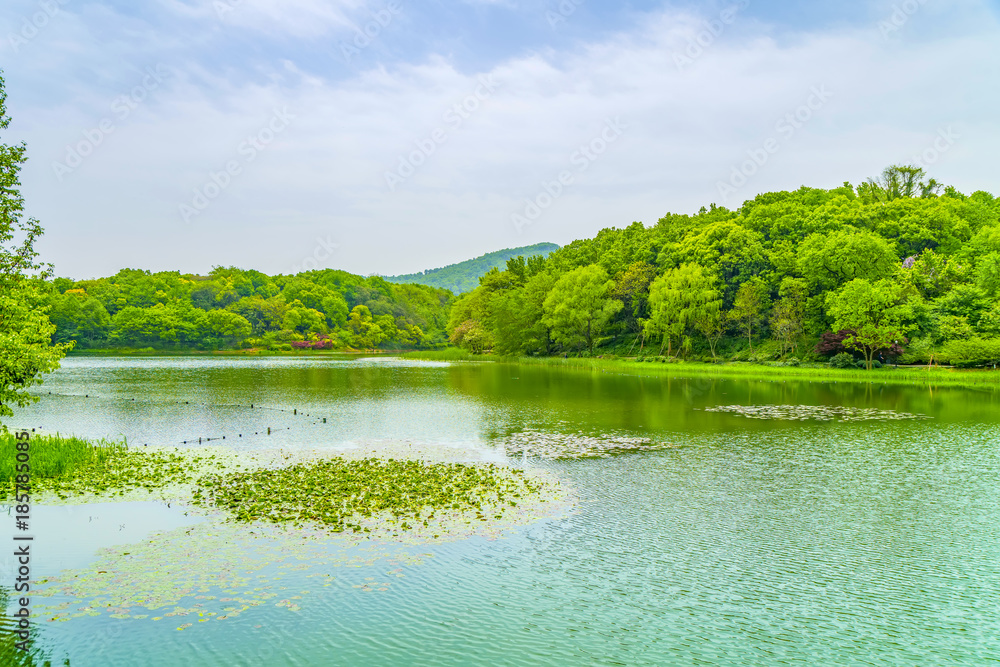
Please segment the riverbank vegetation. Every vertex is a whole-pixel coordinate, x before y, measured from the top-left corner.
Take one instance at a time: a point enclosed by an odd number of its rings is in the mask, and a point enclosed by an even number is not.
[[[78,476],[89,470],[100,470],[106,467],[110,459],[120,453],[124,453],[126,446],[124,442],[112,442],[102,441],[94,443],[75,437],[65,437],[57,435],[32,435],[28,443],[30,450],[30,467],[32,480],[40,480],[41,488]],[[14,433],[0,433],[0,484],[9,496],[16,473],[17,463],[16,456],[19,451],[15,446],[16,442]]]
[[[446,344],[444,329],[452,293],[423,285],[391,284],[378,277],[364,277],[329,269],[290,275],[268,276],[257,271],[217,267],[208,276],[126,269],[111,277],[77,281],[64,278],[38,282],[54,328],[53,343],[72,342],[80,349],[130,348],[163,351],[257,348],[271,351],[405,349],[435,348]]]
[[[663,357],[647,357],[641,360],[637,359],[578,357],[530,357],[510,358],[479,356],[478,359],[490,359],[500,363],[537,366],[546,366],[601,373],[699,378],[739,379],[773,381],[779,380],[803,381],[881,383],[897,385],[1000,389],[1000,374],[987,369],[959,369],[937,366],[888,366],[870,370],[853,365],[849,368],[838,368],[827,363],[805,363],[792,365],[782,362],[739,362],[709,363],[685,361]]]
[[[733,211],[713,205],[694,215],[667,215],[650,228],[640,224],[602,230],[595,238],[573,242],[544,258],[516,258],[483,276],[478,288],[453,303],[448,329],[451,342],[471,353],[519,357],[578,356],[666,357],[686,361],[780,361],[791,366],[804,361],[832,361],[834,366],[873,369],[890,362],[912,364],[945,363],[965,367],[991,367],[1000,362],[1000,201],[984,191],[968,195],[941,186],[916,167],[895,166],[866,183],[827,190],[810,188],[762,194]]]
[[[0,141],[0,417],[12,415],[11,406],[24,406],[36,399],[27,390],[41,381],[40,376],[57,368],[59,361],[71,347],[72,343],[50,344],[56,328],[46,316],[44,298],[38,286],[48,274],[47,268],[38,262],[34,243],[44,232],[38,220],[24,217],[24,200],[20,193],[19,169],[27,160],[25,144],[8,145]],[[2,74],[0,70],[0,130],[7,130],[11,121],[6,112],[6,94]]]

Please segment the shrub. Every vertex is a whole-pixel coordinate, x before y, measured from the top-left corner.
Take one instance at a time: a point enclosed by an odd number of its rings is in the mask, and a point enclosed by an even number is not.
[[[1000,338],[983,339],[978,338],[963,340],[953,340],[946,344],[941,354],[942,359],[948,361],[956,367],[964,368],[982,366],[994,366],[1000,362]]]
[[[801,361],[796,357],[791,357],[785,361],[788,366],[796,367],[800,365]]]
[[[845,369],[855,367],[855,361],[852,355],[846,352],[841,352],[832,357],[829,362],[830,366],[834,368]]]

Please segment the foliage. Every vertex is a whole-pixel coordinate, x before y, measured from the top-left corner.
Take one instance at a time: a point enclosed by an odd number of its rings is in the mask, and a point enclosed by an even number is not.
[[[419,461],[366,459],[356,460],[333,459],[277,469],[265,469],[226,475],[208,476],[198,481],[202,488],[195,492],[195,501],[229,510],[239,522],[263,521],[301,525],[307,522],[323,524],[335,532],[365,530],[358,520],[389,514],[404,530],[433,518],[435,512],[454,510],[495,511],[497,505],[516,506],[520,499],[540,489],[517,469],[508,474],[494,465],[430,464]]]
[[[766,360],[794,355],[809,360],[814,354],[831,355],[856,347],[870,366],[878,357],[899,359],[907,343],[903,333],[929,347],[917,357],[931,357],[953,340],[1000,337],[1000,201],[984,191],[965,196],[950,187],[943,190],[917,168],[896,166],[857,188],[848,184],[828,190],[803,187],[796,191],[763,193],[734,210],[712,205],[693,215],[668,214],[648,228],[640,223],[601,230],[594,238],[573,241],[528,269],[526,264],[488,272],[477,288],[454,304],[447,332],[468,349],[492,350],[505,355],[646,354],[650,339],[672,354],[689,348],[691,357]],[[623,305],[603,323],[601,335],[588,344],[577,326],[575,335],[545,312],[545,305],[565,298],[566,290],[550,303],[549,297],[566,275],[589,266],[601,267],[613,281],[606,297]],[[685,303],[687,287],[667,289],[682,269],[711,283],[719,295],[704,303],[721,300],[717,316],[713,305],[697,318]],[[862,296],[890,311],[887,319],[848,301]],[[844,334],[836,341],[824,339],[838,329]]]
[[[597,265],[587,265],[566,273],[554,284],[543,304],[543,323],[552,330],[553,340],[569,348],[583,345],[591,353],[596,339],[602,333],[607,323],[623,306],[621,301],[609,297],[615,283],[608,279],[605,269]]]
[[[106,467],[114,455],[124,452],[125,443],[100,441],[93,443],[74,437],[64,437],[57,435],[32,435],[29,441],[31,473],[33,481],[38,481],[38,489],[46,489],[46,482],[38,480],[65,480],[75,476],[85,469]],[[0,434],[0,486],[3,490],[4,499],[11,497],[17,462],[14,434]]]
[[[888,348],[904,337],[907,329],[906,323],[912,316],[912,309],[906,301],[902,286],[887,280],[882,280],[874,284],[864,279],[854,279],[836,292],[829,294],[827,298],[828,310],[834,321],[834,328],[850,331],[844,341],[844,345],[863,352],[868,370],[872,368],[873,357],[878,350]]]
[[[852,368],[856,366],[855,358],[848,352],[840,352],[832,357],[829,361],[829,365],[833,368],[837,368],[841,369]]]
[[[268,276],[257,271],[217,267],[207,276],[126,269],[111,277],[80,281],[61,278],[37,283],[42,302],[51,306],[49,318],[55,326],[54,342],[72,342],[82,349],[114,346],[180,350],[267,347],[273,350],[350,348],[372,350],[380,346],[401,349],[435,348],[445,343],[448,309],[454,296],[444,290],[418,285],[393,285],[377,277],[366,278],[334,270],[313,271],[292,276]],[[367,314],[362,322],[353,313],[360,306]]]
[[[480,278],[492,269],[502,269],[508,260],[520,256],[528,258],[535,257],[545,257],[558,248],[558,245],[550,243],[540,243],[535,245],[491,252],[476,258],[436,269],[427,270],[417,273],[386,277],[387,282],[426,285],[449,290],[456,294],[467,293],[476,288]]]
[[[756,327],[761,324],[769,304],[769,297],[766,283],[759,277],[755,277],[741,285],[737,293],[732,309],[729,313],[729,318],[737,324],[747,337],[750,349],[753,350],[753,333]]]
[[[24,219],[24,201],[20,193],[19,172],[26,159],[26,145],[10,146],[0,142],[0,416],[12,415],[10,405],[23,406],[38,399],[27,393],[27,389],[41,382],[40,376],[56,369],[62,356],[73,347],[71,342],[55,342],[51,339],[56,329],[47,316],[49,305],[41,299],[37,280],[29,279],[30,274],[48,275],[46,269],[36,261],[37,255],[33,244],[43,232],[40,223],[32,218]],[[3,79],[0,75],[0,130],[7,130],[11,120],[6,114],[6,94]]]
[[[995,368],[1000,361],[1000,338],[972,338],[968,339],[948,341],[941,354],[941,359],[961,368],[990,366]]]
[[[722,303],[721,295],[715,287],[716,278],[697,264],[684,264],[677,268],[669,270],[651,284],[649,298],[651,312],[646,331],[663,336],[668,356],[672,353],[672,338],[680,335],[690,326],[696,326],[711,340],[719,330],[721,319],[720,311]]]

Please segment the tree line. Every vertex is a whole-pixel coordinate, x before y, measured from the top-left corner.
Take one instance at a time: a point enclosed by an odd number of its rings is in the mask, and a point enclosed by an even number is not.
[[[477,289],[456,299],[447,326],[451,342],[475,353],[492,352],[504,355],[584,355],[600,353],[710,360],[814,360],[838,354],[869,368],[891,358],[911,362],[945,361],[961,365],[985,365],[1000,362],[1000,201],[982,190],[967,196],[926,177],[921,168],[894,165],[869,182],[826,190],[810,188],[762,194],[733,211],[713,205],[693,215],[668,214],[650,228],[636,222],[623,229],[607,228],[591,239],[575,241],[546,257],[512,258],[504,270],[495,269],[483,276]]]
[[[268,276],[258,271],[216,267],[207,276],[125,269],[111,277],[76,281],[66,278],[35,281],[40,303],[56,328],[51,338],[55,344],[75,344],[78,349],[93,348],[216,349],[250,347],[286,350],[297,348],[355,349],[440,347],[446,344],[445,328],[451,292],[422,285],[392,284],[377,276],[365,277],[330,269],[287,275]]]

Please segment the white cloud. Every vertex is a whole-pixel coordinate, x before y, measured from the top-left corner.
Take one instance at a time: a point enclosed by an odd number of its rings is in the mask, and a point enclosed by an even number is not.
[[[180,0],[164,0],[164,6],[178,15],[189,19],[216,20],[227,26],[247,28],[273,36],[280,32],[294,37],[309,38],[319,37],[333,30],[358,29],[357,19],[360,11],[366,9],[371,3],[364,0],[250,0],[197,0],[193,3]]]
[[[731,206],[762,191],[857,182],[926,149],[942,126],[954,126],[961,139],[929,169],[932,176],[965,190],[989,189],[1000,132],[990,118],[999,100],[992,79],[1000,64],[996,18],[980,3],[943,23],[939,16],[915,15],[902,29],[921,35],[934,20],[941,32],[918,40],[884,40],[876,27],[785,35],[740,15],[690,63],[679,68],[675,56],[703,30],[700,16],[662,11],[638,28],[568,52],[547,51],[511,57],[484,73],[467,72],[444,56],[365,70],[346,80],[329,80],[312,65],[288,57],[235,74],[177,53],[173,76],[122,122],[78,169],[59,183],[51,166],[105,114],[110,98],[93,92],[87,104],[15,109],[14,117],[29,142],[32,159],[24,179],[29,205],[49,230],[41,248],[62,273],[80,276],[112,272],[122,265],[202,271],[219,262],[285,272],[314,249],[316,237],[331,238],[341,246],[329,265],[359,272],[401,273],[449,263],[493,249],[547,240],[563,243],[637,220],[651,224],[668,211],[689,212],[720,198],[717,183],[778,132],[777,122],[806,103],[814,86],[824,86],[834,94],[802,124],[732,198]],[[238,9],[246,27],[263,29],[269,20],[291,35],[311,36],[310,29],[331,29],[358,7],[301,0],[294,4],[246,0]],[[296,117],[190,224],[183,223],[177,209],[231,160],[243,161],[240,146],[284,106]],[[573,182],[537,220],[518,233],[510,218],[564,170],[573,172]],[[572,155],[618,116],[628,128],[580,173]],[[393,192],[384,175],[430,139],[436,148]],[[496,91],[476,97],[483,74],[496,80]],[[477,108],[457,117],[446,113],[464,101]],[[185,9],[174,3],[172,11],[205,11],[206,3]]]

